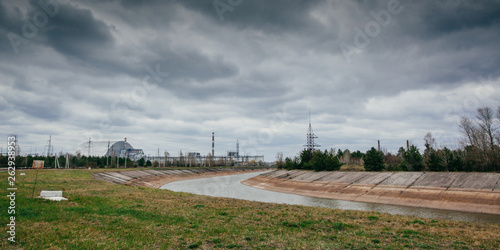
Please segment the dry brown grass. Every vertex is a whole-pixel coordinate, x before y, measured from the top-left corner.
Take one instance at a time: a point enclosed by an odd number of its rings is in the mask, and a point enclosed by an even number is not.
[[[361,165],[356,165],[344,164],[346,165],[342,165],[339,171],[365,171],[364,167]]]

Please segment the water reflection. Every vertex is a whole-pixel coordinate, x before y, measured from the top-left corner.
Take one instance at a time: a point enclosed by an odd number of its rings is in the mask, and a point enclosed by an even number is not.
[[[262,172],[257,173],[253,173],[189,180],[182,181],[166,184],[160,188],[174,191],[219,197],[242,199],[254,201],[310,206],[351,210],[374,211],[392,214],[407,215],[429,218],[455,220],[473,222],[482,222],[500,224],[500,216],[484,214],[453,211],[445,210],[399,206],[359,202],[329,199],[310,197],[276,192],[258,189],[241,184],[240,182],[246,179],[262,174]]]

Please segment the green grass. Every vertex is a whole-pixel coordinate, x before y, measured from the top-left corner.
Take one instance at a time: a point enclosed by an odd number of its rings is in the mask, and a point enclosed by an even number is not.
[[[35,172],[26,170],[26,176],[17,175],[16,182],[18,189],[16,196],[16,244],[7,243],[7,198],[4,194],[0,199],[0,214],[3,236],[0,248],[39,249],[140,249],[196,249],[213,248],[236,249],[298,248],[307,249],[372,248],[460,249],[477,248],[500,249],[500,225],[460,222],[391,215],[373,212],[349,211],[299,206],[273,204],[194,195],[163,190],[119,185],[93,180],[91,174],[104,170],[39,170],[37,196],[41,190],[61,190],[70,201],[54,202],[31,197]],[[7,190],[7,173],[0,173],[0,189]]]

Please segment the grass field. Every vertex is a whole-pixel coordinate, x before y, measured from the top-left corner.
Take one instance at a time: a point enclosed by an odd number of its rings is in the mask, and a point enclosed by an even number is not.
[[[35,176],[35,171],[26,171],[26,176],[20,176],[18,170],[16,182],[18,189],[16,195],[16,244],[8,243],[8,197],[4,194],[1,199],[0,218],[3,226],[1,248],[38,249],[160,249],[232,248],[237,249],[300,248],[307,249],[370,248],[397,249],[401,248],[474,249],[479,248],[500,249],[500,225],[436,220],[359,211],[349,211],[288,205],[283,205],[201,196],[155,189],[119,185],[93,180],[90,175],[102,170],[43,170],[38,173],[37,194],[42,190],[62,190],[69,201],[55,202],[31,197]],[[7,173],[2,171],[0,188],[7,194]]]

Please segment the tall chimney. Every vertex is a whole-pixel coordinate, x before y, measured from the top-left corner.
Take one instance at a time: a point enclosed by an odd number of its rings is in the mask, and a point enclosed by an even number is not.
[[[239,157],[239,140],[237,140],[236,149],[236,157]]]
[[[212,158],[214,155],[214,132],[212,132]]]

